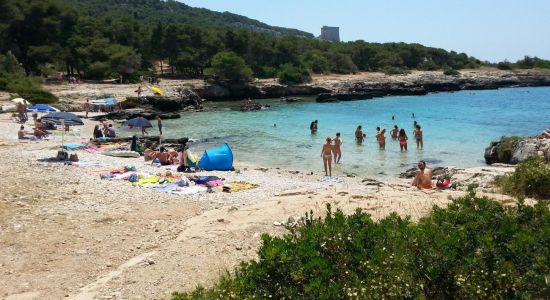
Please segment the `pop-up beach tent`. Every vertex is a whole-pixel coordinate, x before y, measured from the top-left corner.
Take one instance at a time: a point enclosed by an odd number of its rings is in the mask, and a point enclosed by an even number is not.
[[[205,151],[199,162],[199,168],[208,171],[228,171],[232,169],[233,165],[233,153],[227,143],[222,146],[205,150]]]

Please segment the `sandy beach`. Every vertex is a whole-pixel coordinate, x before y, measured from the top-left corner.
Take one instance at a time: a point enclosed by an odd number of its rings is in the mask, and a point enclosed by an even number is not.
[[[241,260],[254,259],[262,233],[280,235],[286,231],[284,224],[298,220],[309,210],[323,216],[326,202],[348,213],[358,208],[366,210],[376,219],[394,212],[417,219],[425,214],[435,205],[444,206],[454,198],[464,195],[467,184],[479,183],[478,194],[487,194],[503,203],[514,203],[514,199],[494,193],[491,183],[495,176],[512,171],[513,167],[497,166],[455,170],[454,180],[462,187],[458,190],[417,190],[411,187],[409,179],[386,179],[382,182],[376,178],[342,177],[336,182],[322,182],[321,161],[318,172],[307,174],[300,171],[264,168],[235,162],[236,172],[199,172],[224,178],[226,183],[240,181],[256,184],[257,188],[231,193],[201,193],[190,195],[177,195],[132,186],[127,181],[99,179],[98,170],[131,166],[153,174],[165,170],[145,163],[142,158],[116,158],[78,150],[79,161],[93,162],[93,166],[80,167],[44,160],[55,156],[60,145],[60,136],[47,141],[17,141],[16,136],[19,125],[10,120],[9,114],[0,114],[0,170],[4,177],[1,183],[0,218],[0,297],[6,299],[165,299],[174,291],[187,291],[199,285],[209,286],[226,270],[231,271]],[[67,142],[79,143],[90,138],[94,122],[84,119],[85,125],[80,127],[80,136],[67,136]]]

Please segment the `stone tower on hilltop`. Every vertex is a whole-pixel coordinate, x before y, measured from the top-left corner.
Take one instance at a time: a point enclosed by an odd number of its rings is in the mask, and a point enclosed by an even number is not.
[[[336,42],[340,42],[339,29],[339,27],[337,27],[323,26],[321,29],[321,34],[319,38],[323,40],[333,41]]]

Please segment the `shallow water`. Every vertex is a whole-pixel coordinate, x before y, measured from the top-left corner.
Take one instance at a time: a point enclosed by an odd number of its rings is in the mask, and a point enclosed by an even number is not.
[[[490,141],[499,139],[503,135],[535,135],[550,125],[550,87],[535,88],[514,88],[495,90],[431,94],[424,96],[405,96],[381,98],[370,100],[333,103],[317,103],[312,100],[296,103],[283,103],[277,99],[260,101],[271,105],[271,109],[253,112],[240,112],[237,107],[242,103],[209,103],[216,107],[214,111],[199,113],[184,113],[181,119],[163,121],[166,137],[178,137],[185,136],[203,141],[191,147],[197,151],[226,142],[232,147],[237,161],[252,163],[256,165],[313,171],[319,171],[323,168],[320,153],[325,138],[341,131],[343,140],[341,165],[335,167],[335,174],[347,172],[365,176],[378,174],[395,175],[412,166],[420,159],[426,160],[429,165],[440,165],[464,167],[482,166],[484,150]],[[398,142],[392,140],[389,131],[394,124],[405,129],[409,137],[408,152],[400,152]],[[421,125],[424,133],[424,150],[416,149],[412,131],[415,120]],[[387,129],[386,151],[380,151],[374,137],[377,125]],[[368,137],[363,145],[357,145],[354,141],[354,131],[359,124]],[[319,132],[313,136],[309,130],[310,121],[319,119]],[[395,122],[390,118],[395,114]]]

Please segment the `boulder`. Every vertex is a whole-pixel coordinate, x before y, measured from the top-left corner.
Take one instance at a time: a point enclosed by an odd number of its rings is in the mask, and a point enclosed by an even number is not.
[[[512,153],[512,157],[510,163],[512,164],[516,164],[518,163],[526,160],[537,155],[537,144],[532,142],[528,140],[524,140],[519,142]]]
[[[490,144],[485,150],[484,158],[485,158],[486,163],[490,165],[491,164],[500,162],[498,156],[497,151],[497,147],[499,144],[499,142],[492,141]]]

